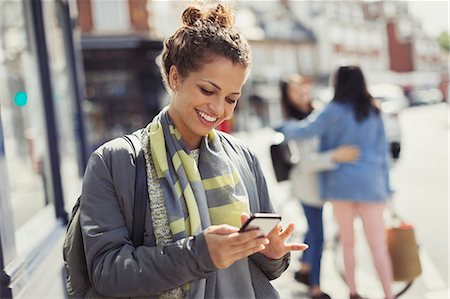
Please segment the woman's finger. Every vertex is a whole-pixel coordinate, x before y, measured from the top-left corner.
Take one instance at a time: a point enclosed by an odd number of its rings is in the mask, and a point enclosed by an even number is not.
[[[287,251],[303,251],[309,248],[310,247],[306,244],[302,243],[293,243],[291,244],[286,244],[285,246]]]
[[[270,242],[269,239],[261,237],[254,239],[242,244],[234,245],[231,246],[233,252],[239,253],[240,252],[245,252],[253,248],[257,247],[262,244],[263,245],[267,246]]]
[[[293,232],[295,228],[295,227],[294,223],[289,223],[287,227],[281,231],[279,235],[281,239],[286,240]]]
[[[244,224],[250,217],[248,213],[242,213],[241,216],[241,223]]]
[[[227,236],[229,241],[231,245],[237,245],[244,244],[250,241],[251,240],[261,238],[261,231],[258,229],[254,229],[256,230],[252,230],[244,232],[239,232],[233,233]]]
[[[267,236],[268,238],[277,237],[280,233],[281,230],[282,232],[282,224],[280,223],[278,223],[275,227]]]
[[[245,250],[234,253],[231,257],[234,261],[247,257],[260,251],[265,249],[267,247],[263,244],[258,244],[260,245],[249,248]]]
[[[239,229],[236,227],[230,225],[224,224],[220,225],[210,226],[211,227],[207,228],[207,232],[210,233],[222,235],[228,235],[237,232]]]

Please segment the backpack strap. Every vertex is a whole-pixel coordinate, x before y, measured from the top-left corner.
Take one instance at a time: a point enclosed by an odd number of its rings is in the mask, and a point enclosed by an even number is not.
[[[146,167],[144,155],[139,138],[133,134],[122,136],[130,145],[134,152],[135,172],[136,172],[135,179],[135,189],[133,213],[132,230],[131,239],[135,247],[141,246],[143,243],[145,227],[145,218],[147,206],[147,202],[149,197],[148,193],[147,182]]]

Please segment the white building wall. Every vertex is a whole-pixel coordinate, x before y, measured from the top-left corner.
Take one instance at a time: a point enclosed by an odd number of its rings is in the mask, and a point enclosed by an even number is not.
[[[362,8],[360,2],[330,3],[331,2],[324,3],[314,6],[315,15],[310,20],[311,28],[317,37],[316,52],[316,59],[317,65],[316,69],[317,75],[323,76],[332,73],[337,66],[352,63],[356,63],[362,66],[362,68],[371,71],[386,71],[389,67],[389,58],[387,48],[387,44],[386,29],[383,22],[379,21],[368,21],[364,19]],[[335,48],[338,44],[343,50],[339,52]],[[371,55],[374,51],[378,51],[378,55]]]
[[[149,20],[150,26],[153,30],[154,38],[158,38],[163,39],[167,37],[172,35],[182,24],[181,17],[183,10],[186,8],[187,4],[185,1],[157,1],[149,0],[147,6],[148,10],[152,13]]]
[[[300,73],[303,74],[310,76],[315,76],[313,75],[317,74],[316,68],[317,60],[315,54],[315,46],[313,45],[306,45],[297,49],[297,57],[299,69]]]
[[[94,30],[104,32],[125,32],[130,31],[131,28],[128,1],[126,0],[93,0],[91,3]]]

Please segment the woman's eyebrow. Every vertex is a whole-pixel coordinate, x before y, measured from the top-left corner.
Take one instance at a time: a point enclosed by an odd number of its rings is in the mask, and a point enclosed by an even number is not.
[[[218,85],[211,81],[202,79],[200,80],[208,83],[212,85],[220,91],[222,90]],[[240,92],[232,92],[234,93],[230,93],[233,94],[240,95]]]

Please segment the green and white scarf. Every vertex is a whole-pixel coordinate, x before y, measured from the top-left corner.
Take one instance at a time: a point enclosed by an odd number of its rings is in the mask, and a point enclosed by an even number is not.
[[[143,132],[142,141],[146,157],[150,202],[153,224],[157,246],[163,246],[174,241],[197,234],[211,225],[227,224],[239,227],[241,223],[240,216],[242,212],[249,212],[248,196],[244,185],[236,168],[224,150],[217,133],[213,130],[202,139],[199,151],[199,158],[198,165],[185,144],[181,135],[170,118],[166,107],[153,120]],[[152,180],[159,182],[163,195],[162,202],[154,202],[150,188]],[[163,297],[178,297],[184,293],[181,287],[166,293]],[[190,286],[183,286],[185,292]]]

